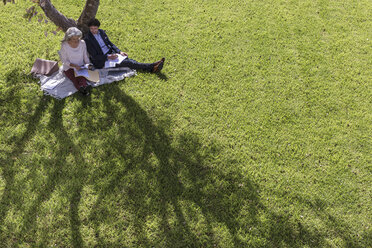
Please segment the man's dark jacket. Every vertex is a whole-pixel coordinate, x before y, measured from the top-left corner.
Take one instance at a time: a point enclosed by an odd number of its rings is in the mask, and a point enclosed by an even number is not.
[[[89,53],[90,59],[93,64],[95,68],[99,69],[103,68],[107,59],[107,54],[103,54],[102,50],[98,42],[95,38],[93,34],[89,31],[87,36],[86,34],[85,40],[84,38],[86,44],[88,53]],[[109,50],[109,53],[120,53],[120,51],[109,39],[104,30],[100,29],[99,30],[98,32],[102,39],[107,46]]]

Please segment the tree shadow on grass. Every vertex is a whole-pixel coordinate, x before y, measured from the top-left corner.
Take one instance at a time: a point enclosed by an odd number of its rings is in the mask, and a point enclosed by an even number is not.
[[[47,175],[47,179],[44,187],[40,191],[37,198],[27,212],[25,216],[24,225],[21,233],[30,235],[30,230],[33,229],[36,223],[36,216],[39,212],[39,208],[43,202],[49,200],[56,187],[64,186],[69,199],[69,213],[68,211],[70,225],[71,241],[72,247],[81,247],[84,245],[80,231],[80,219],[78,213],[78,208],[81,197],[81,191],[87,175],[86,164],[79,148],[72,140],[66,130],[63,124],[63,120],[62,111],[65,105],[65,100],[60,101],[54,100],[54,104],[51,112],[51,116],[48,125],[49,129],[53,132],[57,141],[56,147],[58,148],[54,152],[55,156],[50,163],[45,165],[45,170]],[[67,158],[70,154],[73,158],[74,163],[68,162]],[[39,245],[47,245],[48,240],[43,240]],[[32,234],[37,230],[33,230]]]
[[[26,123],[25,132],[20,135],[13,135],[10,146],[11,147],[10,151],[1,151],[0,162],[0,166],[5,183],[5,186],[0,201],[0,238],[4,238],[3,227],[1,226],[14,199],[14,177],[17,172],[17,169],[14,165],[19,156],[24,150],[26,143],[34,136],[37,126],[46,110],[50,99],[48,97],[42,96],[39,100],[33,114],[29,114],[25,118],[23,113],[19,113],[22,95],[18,93],[23,88],[23,84],[32,81],[32,77],[21,72],[20,68],[16,68],[5,75],[5,82],[7,86],[0,96],[0,100],[2,123],[3,125],[10,124],[6,122],[9,118],[14,126],[26,119]]]
[[[124,229],[130,229],[132,224],[136,240],[126,245],[176,247],[210,247],[226,241],[236,247],[244,247],[247,243],[239,236],[250,235],[246,232],[249,228],[261,224],[257,218],[257,212],[264,209],[260,202],[256,187],[247,176],[242,175],[238,169],[234,169],[235,160],[222,160],[220,165],[226,164],[227,170],[211,166],[222,151],[217,145],[212,144],[208,147],[203,146],[196,135],[192,133],[185,133],[180,136],[175,144],[169,137],[163,128],[155,124],[148,115],[133,98],[126,94],[116,85],[111,85],[110,94],[103,93],[107,121],[114,125],[116,120],[126,120],[119,125],[115,138],[110,136],[104,146],[106,155],[101,162],[114,159],[122,161],[118,164],[105,164],[105,168],[95,171],[92,180],[92,184],[101,184],[96,188],[99,195],[89,219],[94,223],[96,235],[100,247],[124,245],[120,240],[107,243],[107,239],[101,238],[99,227],[103,223],[102,219],[110,219],[104,212],[108,215],[105,202],[112,200],[124,206],[127,217],[132,222],[122,221],[116,222]],[[155,218],[158,231],[150,230],[145,226]],[[120,109],[115,105],[120,105],[126,109],[126,113],[120,113]],[[220,238],[216,233],[217,229],[222,229]],[[150,232],[156,233],[157,238],[151,238]],[[106,127],[97,125],[98,130]]]
[[[309,199],[300,195],[289,194],[285,196],[291,200],[289,201],[295,203],[298,205],[308,209],[310,214],[319,218],[326,229],[327,233],[318,232],[305,227],[301,221],[295,221],[290,218],[292,213],[282,214],[275,213],[267,209],[265,211],[270,215],[269,222],[272,222],[268,238],[270,247],[277,247],[284,243],[292,247],[306,246],[313,247],[328,247],[326,239],[330,233],[335,234],[340,238],[343,244],[335,244],[336,246],[361,248],[371,246],[370,234],[366,233],[360,232],[361,240],[356,235],[352,235],[350,226],[341,219],[337,218],[326,211],[328,203],[318,198],[313,199]],[[275,192],[274,194],[282,195],[282,193]]]
[[[1,167],[5,181],[5,186],[0,203],[0,223],[4,223],[4,219],[6,215],[13,200],[14,190],[14,178],[17,169],[14,167],[14,163],[22,152],[24,151],[25,145],[33,136],[37,128],[37,126],[42,116],[47,108],[49,102],[49,98],[43,96],[39,101],[38,105],[35,110],[33,115],[29,119],[26,126],[26,131],[20,137],[16,139],[12,146],[12,151],[3,158],[0,159],[1,163]],[[2,233],[2,228],[0,228],[0,237],[6,235]]]
[[[288,215],[275,212],[264,205],[260,199],[257,186],[250,180],[248,175],[243,175],[238,168],[238,163],[232,159],[219,160],[222,149],[212,142],[207,146],[203,145],[195,133],[185,133],[172,140],[164,127],[156,124],[134,99],[122,91],[117,85],[113,83],[108,90],[102,90],[105,118],[94,127],[99,130],[105,129],[105,125],[118,125],[115,134],[109,137],[103,143],[104,150],[99,162],[103,165],[94,172],[90,184],[94,185],[98,196],[89,216],[89,222],[93,224],[97,239],[98,247],[118,246],[157,247],[209,247],[226,245],[236,247],[277,247],[286,246],[295,247],[299,246],[324,247],[327,234],[305,226],[300,221],[296,222]],[[109,239],[103,232],[101,226],[111,225],[118,227],[112,230],[118,232],[118,239]],[[349,244],[355,244],[355,242],[349,242],[346,233],[341,233],[341,238]],[[112,200],[118,207],[108,208],[106,204]],[[126,243],[125,236],[134,238]],[[118,216],[114,220],[111,216]]]
[[[84,161],[77,148],[69,137],[62,124],[62,112],[64,105],[64,101],[58,101],[47,96],[42,96],[39,101],[38,105],[32,114],[26,121],[26,125],[24,133],[16,138],[12,146],[12,150],[4,156],[0,157],[2,173],[5,183],[0,202],[0,240],[5,246],[6,240],[13,239],[11,243],[18,242],[36,245],[37,218],[41,204],[49,199],[56,187],[61,184],[74,174],[81,175],[81,166],[71,166],[72,170],[65,170],[70,174],[65,174],[61,173],[66,156],[71,153],[75,159],[77,165],[84,165]],[[49,124],[51,130],[53,130],[60,144],[54,154],[56,156],[43,165],[47,173],[47,178],[45,184],[42,188],[37,188],[37,195],[36,199],[32,201],[31,206],[27,207],[21,206],[25,203],[18,195],[17,189],[28,182],[17,182],[18,186],[14,184],[15,177],[18,172],[15,161],[19,160],[25,149],[26,145],[34,136],[38,130],[41,118],[46,112],[51,102],[54,103]],[[69,215],[70,215],[71,238],[73,247],[81,247],[83,243],[80,232],[80,223],[77,211],[80,199],[81,183],[74,183],[69,192],[71,194]],[[9,210],[14,207],[24,213],[20,232],[11,234],[4,232],[4,228],[5,218]],[[24,181],[37,182],[36,177],[39,177],[35,173],[31,173]],[[12,101],[8,101],[8,106],[14,107]],[[37,242],[42,245],[49,240],[39,241]],[[15,100],[14,104],[17,108],[19,102]],[[74,180],[78,182],[84,182],[84,180]],[[8,77],[16,80],[18,77]],[[35,169],[31,167],[31,172]]]
[[[44,187],[39,189],[37,196],[25,210],[21,230],[17,238],[31,244],[48,245],[47,235],[40,241],[35,240],[37,216],[40,212],[40,205],[49,199],[57,187],[65,186],[69,202],[70,243],[64,246],[82,247],[84,243],[81,231],[82,226],[94,226],[96,247],[211,247],[215,246],[252,247],[308,246],[313,247],[321,247],[325,245],[326,234],[310,230],[299,223],[297,228],[288,216],[276,213],[264,206],[258,193],[259,189],[250,179],[248,175],[244,175],[234,159],[220,158],[223,149],[212,141],[207,146],[201,143],[197,135],[191,132],[172,138],[163,125],[156,124],[134,99],[122,91],[115,83],[96,91],[98,95],[102,95],[103,112],[105,117],[96,122],[93,118],[86,120],[77,113],[79,123],[86,122],[87,131],[82,127],[81,132],[83,136],[88,134],[102,140],[102,145],[98,147],[95,162],[99,166],[90,168],[82,155],[84,151],[74,142],[63,125],[63,112],[65,101],[52,100],[48,97],[42,97],[32,116],[28,118],[25,132],[14,143],[12,150],[3,160],[2,170],[5,180],[5,187],[0,203],[0,223],[2,223],[13,201],[15,171],[13,159],[17,158],[23,151],[27,142],[34,136],[41,118],[46,112],[48,105],[53,102],[48,128],[55,135],[57,143],[54,155],[44,167],[47,178]],[[97,196],[87,219],[81,220],[78,211],[81,204],[82,190],[85,185],[91,185]],[[322,218],[330,218],[330,225],[336,224],[335,232],[339,228],[346,230],[347,226],[335,218],[324,213]],[[87,112],[97,111],[96,106],[89,99],[82,98],[82,104]],[[341,238],[354,247],[358,247],[352,239],[348,238],[346,232],[341,232]],[[0,232],[0,238],[6,239],[5,234]],[[68,156],[73,157],[73,162],[68,161]],[[113,127],[115,132],[108,132]],[[263,212],[266,220],[262,220]]]
[[[32,112],[32,107],[34,107],[34,101],[33,103],[25,106],[28,108],[26,112],[22,114],[21,109],[22,105],[25,105],[23,99],[28,92],[25,92],[25,86],[36,80],[30,75],[24,73],[20,68],[16,68],[8,72],[5,76],[5,82],[0,93],[0,110],[2,121],[7,120],[10,116],[13,122],[22,122],[23,120],[27,121],[27,120],[32,117],[28,115]],[[42,98],[42,102],[46,100],[46,98]]]
[[[235,245],[243,245],[238,238],[239,225],[237,220],[240,209],[238,205],[244,205],[252,223],[256,222],[256,213],[259,203],[254,185],[245,177],[234,171],[222,172],[217,168],[210,167],[206,161],[220,152],[218,147],[214,146],[203,155],[202,145],[195,134],[183,134],[175,145],[170,145],[172,141],[161,127],[155,125],[147,114],[134,99],[122,92],[117,85],[112,85],[111,94],[105,94],[103,99],[108,120],[126,120],[118,129],[117,137],[110,137],[104,147],[106,156],[103,160],[109,161],[113,159],[121,160],[121,164],[106,164],[106,168],[102,168],[94,173],[93,182],[97,183],[104,178],[104,183],[97,190],[99,195],[90,217],[91,221],[95,223],[96,236],[101,237],[99,229],[100,219],[108,219],[101,216],[105,208],[104,204],[109,199],[118,201],[125,206],[127,214],[132,221],[126,225],[125,221],[121,223],[124,229],[132,225],[136,236],[136,242],[126,245],[133,245],[146,247],[154,245],[178,247],[191,246],[199,247],[211,245],[211,241],[215,240],[213,228],[219,223],[226,229],[226,233]],[[146,229],[148,218],[158,218],[159,237],[155,240],[150,238]],[[115,243],[105,243],[104,239],[99,238],[99,247],[124,245],[119,241]],[[197,230],[191,222],[203,222],[204,228]],[[126,112],[122,114],[112,102],[115,102],[125,108]],[[239,199],[238,194],[243,194],[244,198]],[[228,199],[229,196],[236,199]],[[105,127],[95,127],[100,129]]]
[[[53,100],[54,104],[51,112],[51,116],[48,125],[49,129],[53,132],[57,141],[56,147],[58,148],[54,152],[55,156],[50,163],[51,166],[45,165],[45,169],[47,176],[46,183],[39,193],[37,198],[29,209],[25,217],[24,225],[21,233],[25,233],[29,234],[36,222],[36,216],[39,211],[38,209],[44,201],[48,201],[57,186],[61,187],[63,184],[66,188],[66,193],[69,199],[69,216],[72,247],[83,247],[83,242],[80,231],[80,220],[78,214],[78,208],[81,197],[81,192],[86,174],[86,164],[80,150],[72,140],[63,125],[63,120],[62,111],[65,105],[65,100],[59,101]],[[68,155],[72,155],[74,163],[74,165],[67,161]]]
[[[64,106],[64,102],[56,102],[52,111],[52,115],[51,119],[50,126],[56,136],[58,141],[60,144],[61,150],[57,151],[57,155],[62,154],[71,154],[74,159],[75,164],[71,164],[65,163],[71,167],[69,167],[66,174],[71,181],[66,180],[64,181],[68,181],[68,193],[70,194],[69,215],[70,224],[71,232],[71,238],[73,247],[83,247],[83,242],[80,231],[80,219],[78,213],[78,208],[81,198],[81,191],[83,187],[87,173],[87,168],[86,163],[84,159],[78,146],[74,143],[65,129],[63,125],[63,121],[62,112]],[[66,157],[62,158],[57,158],[57,161],[66,161]],[[53,177],[49,176],[54,181]],[[59,166],[63,166],[62,164]]]

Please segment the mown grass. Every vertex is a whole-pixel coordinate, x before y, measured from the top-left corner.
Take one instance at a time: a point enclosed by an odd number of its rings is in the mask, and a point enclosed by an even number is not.
[[[0,66],[0,247],[324,247],[372,247],[371,234],[371,52],[371,1],[364,0],[272,1],[178,1],[121,1],[102,1],[97,16],[113,42],[137,61],[150,62],[166,56],[166,64],[161,75],[139,73],[136,77],[94,89],[90,97],[73,96],[61,101],[43,95],[36,80],[28,75],[36,57],[56,60],[62,33],[52,34],[53,25],[22,19],[28,0],[0,7]],[[52,3],[69,17],[77,18],[83,6],[83,1],[58,1]]]

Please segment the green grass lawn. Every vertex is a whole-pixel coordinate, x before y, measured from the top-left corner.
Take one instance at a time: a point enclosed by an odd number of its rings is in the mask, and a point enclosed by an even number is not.
[[[93,89],[89,98],[76,94],[63,100],[57,100],[43,94],[36,79],[28,74],[36,57],[57,60],[63,33],[51,34],[55,28],[51,23],[41,24],[35,19],[29,22],[22,17],[31,1],[20,1],[0,7],[0,247],[300,247],[372,247],[372,173],[372,16],[372,2],[368,0],[276,0],[221,0],[215,1],[195,0],[129,1],[102,1],[97,15],[111,40],[132,58],[142,62],[153,62],[164,56],[166,60],[162,75],[139,73],[134,77]],[[85,1],[53,0],[53,4],[63,13],[77,20]]]

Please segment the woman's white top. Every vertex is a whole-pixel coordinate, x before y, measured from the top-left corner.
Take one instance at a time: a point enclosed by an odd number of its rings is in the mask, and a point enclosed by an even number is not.
[[[84,40],[80,40],[79,44],[76,48],[72,48],[68,43],[67,41],[62,42],[61,46],[60,55],[61,60],[63,64],[63,70],[65,71],[74,67],[70,67],[70,63],[75,64],[81,66],[79,65],[89,64],[90,62],[87,51],[85,42]]]

